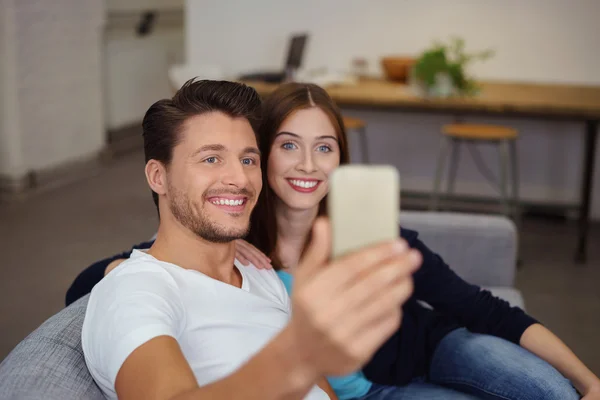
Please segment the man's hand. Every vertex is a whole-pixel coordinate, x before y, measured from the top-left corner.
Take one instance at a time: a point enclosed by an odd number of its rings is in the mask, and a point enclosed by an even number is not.
[[[320,219],[314,224],[312,241],[295,273],[294,289],[292,299],[292,318],[287,328],[293,337],[296,345],[290,351],[298,352],[297,357],[306,367],[306,371],[321,376],[348,374],[361,368],[381,345],[398,329],[401,321],[401,306],[413,292],[412,274],[421,263],[420,253],[408,249],[407,244],[401,240],[369,247],[330,262],[331,243],[329,223],[324,219]]]

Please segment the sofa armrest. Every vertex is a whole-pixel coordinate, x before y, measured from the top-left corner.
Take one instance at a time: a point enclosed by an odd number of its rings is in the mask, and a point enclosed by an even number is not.
[[[484,215],[455,213],[400,211],[400,223],[403,228],[417,231],[421,240],[434,252],[440,255],[445,261],[457,274],[470,283],[488,287],[492,286],[513,287],[516,265],[517,241],[517,233],[514,223],[507,217]]]

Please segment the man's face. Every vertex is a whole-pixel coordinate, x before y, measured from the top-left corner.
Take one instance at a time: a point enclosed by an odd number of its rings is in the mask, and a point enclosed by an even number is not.
[[[213,242],[222,243],[245,237],[249,230],[250,216],[262,187],[260,156],[254,132],[248,121],[243,118],[232,118],[220,112],[212,112],[190,118],[185,124],[181,136],[181,141],[173,150],[173,157],[167,171],[167,191],[166,195],[170,211],[178,222],[201,238]]]

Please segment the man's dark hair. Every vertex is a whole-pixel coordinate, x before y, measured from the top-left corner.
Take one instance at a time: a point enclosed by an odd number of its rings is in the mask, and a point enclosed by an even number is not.
[[[260,115],[261,99],[255,89],[240,83],[225,81],[197,80],[194,78],[186,82],[177,92],[172,99],[159,100],[150,107],[146,113],[142,123],[144,144],[145,160],[146,164],[151,159],[159,161],[167,167],[171,161],[174,147],[178,144],[182,128],[186,120],[194,116],[214,111],[219,111],[233,118],[241,117],[248,119],[256,135]],[[158,210],[158,193],[152,192],[154,202]]]

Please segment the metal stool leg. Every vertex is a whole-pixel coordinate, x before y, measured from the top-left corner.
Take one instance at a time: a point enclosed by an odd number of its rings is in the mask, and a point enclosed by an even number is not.
[[[519,195],[519,166],[517,155],[516,140],[511,140],[509,149],[510,151],[511,166],[512,178],[512,206],[513,216],[518,227],[520,225],[521,213]]]
[[[430,210],[437,210],[438,206],[439,198],[439,194],[444,168],[445,163],[448,151],[450,142],[446,137],[442,137],[440,144],[440,149],[438,155],[437,165],[436,170],[436,174],[434,180],[434,185],[433,192],[431,196],[430,205]]]
[[[506,215],[510,217],[510,212],[509,201],[507,191],[507,173],[509,162],[509,156],[508,143],[506,140],[502,140],[498,145],[499,146],[500,164],[500,185],[501,201],[504,213]]]
[[[523,261],[521,257],[520,246],[520,236],[522,221],[521,211],[519,197],[519,167],[516,144],[516,140],[510,140],[509,146],[511,166],[512,196],[512,213],[517,233],[517,267],[521,268],[523,264]]]
[[[449,175],[447,185],[447,195],[448,197],[454,193],[455,182],[458,169],[458,164],[460,157],[460,152],[461,140],[456,139],[452,138],[451,141],[452,150],[451,148]]]
[[[366,132],[366,128],[364,127],[359,129],[358,128],[358,132],[361,144],[361,159],[364,164],[369,164],[368,151],[367,137]]]

